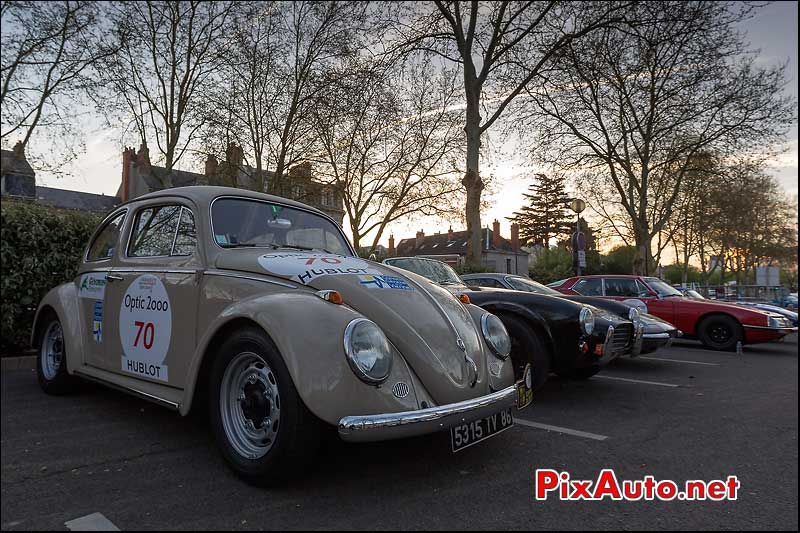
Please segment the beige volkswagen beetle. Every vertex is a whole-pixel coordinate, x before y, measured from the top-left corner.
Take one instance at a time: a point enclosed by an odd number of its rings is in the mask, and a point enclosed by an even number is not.
[[[218,446],[231,468],[251,483],[266,483],[294,473],[312,457],[325,427],[335,427],[343,440],[356,442],[395,439],[450,429],[454,452],[510,427],[513,406],[531,401],[524,382],[514,384],[508,335],[499,319],[414,274],[358,258],[339,226],[322,212],[296,202],[259,193],[216,187],[181,187],[146,195],[116,208],[93,235],[75,279],[48,292],[38,308],[32,339],[39,352],[38,377],[46,393],[67,393],[78,377],[106,384],[158,403],[186,415],[204,397]]]

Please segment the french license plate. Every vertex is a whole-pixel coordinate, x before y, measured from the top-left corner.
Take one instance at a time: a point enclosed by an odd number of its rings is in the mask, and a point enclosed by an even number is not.
[[[484,418],[456,426],[450,429],[451,437],[451,446],[454,453],[495,435],[513,426],[512,408],[509,408],[505,410]]]

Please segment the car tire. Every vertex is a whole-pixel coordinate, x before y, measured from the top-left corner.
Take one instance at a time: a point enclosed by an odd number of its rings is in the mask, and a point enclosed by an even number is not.
[[[269,337],[260,328],[248,327],[237,331],[221,345],[212,364],[208,393],[210,423],[217,445],[230,468],[248,483],[259,486],[267,486],[287,480],[291,476],[298,476],[312,463],[321,442],[322,424],[308,409],[299,396],[283,359]]]
[[[731,351],[735,350],[737,343],[742,340],[742,329],[740,323],[729,315],[712,315],[703,319],[697,329],[699,339],[703,345],[710,349],[722,351]]]
[[[525,366],[531,363],[532,377],[532,391],[538,391],[546,381],[550,371],[550,353],[531,325],[524,320],[509,314],[500,314],[499,316],[511,338],[512,344],[510,353],[514,366],[516,379],[521,379]]]
[[[73,392],[77,389],[78,379],[68,373],[63,329],[57,315],[50,313],[42,318],[38,335],[37,376],[40,387],[45,393],[53,395],[63,395]]]

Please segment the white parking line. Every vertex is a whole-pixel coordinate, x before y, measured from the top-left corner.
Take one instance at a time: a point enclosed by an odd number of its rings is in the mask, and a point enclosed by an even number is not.
[[[667,387],[674,388],[679,387],[679,385],[659,382],[650,381],[633,379],[604,375],[595,375],[594,378],[598,378],[614,380],[635,383],[651,385]]]
[[[720,364],[716,363],[701,362],[697,361],[683,360],[655,357],[648,357],[640,356],[639,359],[643,359],[652,360],[673,362],[682,363],[702,365],[711,366],[720,366]]]
[[[72,531],[121,531],[113,523],[100,513],[96,512],[88,515],[65,522],[65,526]]]
[[[590,439],[602,441],[609,438],[606,436],[587,432],[556,426],[534,422],[517,418],[513,422],[520,425],[534,428],[547,430]]]

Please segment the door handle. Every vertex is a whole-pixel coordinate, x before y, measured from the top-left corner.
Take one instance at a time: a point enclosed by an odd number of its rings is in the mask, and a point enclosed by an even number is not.
[[[106,276],[106,280],[110,282],[117,281],[122,281],[124,278],[122,276],[111,274],[107,274]]]

